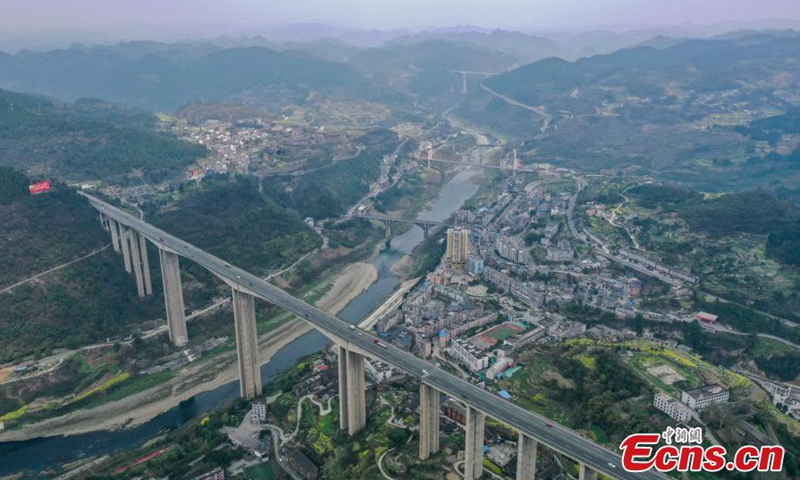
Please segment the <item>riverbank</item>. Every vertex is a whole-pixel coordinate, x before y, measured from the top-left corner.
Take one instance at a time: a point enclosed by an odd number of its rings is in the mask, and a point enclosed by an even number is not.
[[[378,321],[399,307],[403,300],[406,293],[410,291],[412,287],[418,283],[421,278],[417,277],[406,281],[385,301],[374,310],[367,318],[360,322],[358,327],[366,331],[371,331]]]
[[[77,434],[101,430],[114,430],[139,426],[200,393],[215,389],[238,379],[236,352],[232,351],[215,356],[212,361],[193,362],[181,370],[176,377],[164,383],[121,400],[100,405],[94,408],[75,411],[61,417],[50,419],[15,430],[0,433],[0,442],[29,440],[34,438]],[[337,313],[378,279],[377,269],[370,263],[360,262],[349,266],[337,276],[332,287],[315,305],[331,313]],[[259,337],[260,364],[265,364],[281,349],[303,335],[311,331],[312,327],[298,318],[294,318],[285,324]]]

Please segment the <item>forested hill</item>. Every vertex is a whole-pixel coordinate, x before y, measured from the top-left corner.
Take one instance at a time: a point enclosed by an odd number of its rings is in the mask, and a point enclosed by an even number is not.
[[[331,166],[298,177],[276,176],[264,180],[264,191],[276,202],[298,212],[303,216],[307,216],[317,219],[332,218],[342,214],[369,192],[371,184],[380,177],[382,158],[394,151],[398,143],[398,136],[390,130],[377,129],[368,133],[359,140],[366,147],[359,155],[350,160],[338,162]]]
[[[253,178],[240,176],[232,179],[222,175],[215,178],[207,177],[199,190],[186,191],[176,208],[160,213],[156,213],[150,218],[153,224],[191,243],[233,263],[251,268],[254,273],[262,274],[274,269],[287,266],[322,243],[319,236],[306,226],[299,214],[282,206],[259,193],[257,181]],[[147,205],[146,209],[155,210],[157,206]]]
[[[662,185],[644,184],[631,189],[627,192],[640,205],[646,208],[659,208],[667,212],[676,214],[685,221],[691,229],[717,239],[744,234],[761,235],[766,236],[766,251],[769,256],[786,265],[800,266],[800,205],[763,190],[739,192],[706,199],[698,192],[685,188]]]
[[[0,363],[32,353],[44,354],[52,348],[76,346],[104,340],[109,336],[128,331],[129,324],[161,316],[157,302],[152,299],[138,300],[132,277],[126,274],[119,257],[109,248],[86,259],[0,294]],[[28,192],[29,179],[22,173],[6,167],[0,167],[0,290],[38,274],[85,256],[109,244],[111,239],[101,228],[95,211],[85,199],[63,184],[56,183],[50,192],[32,196]]]
[[[28,191],[29,179],[19,171],[6,167],[0,167],[0,286],[6,285],[76,258],[102,246],[107,240],[97,220],[96,212],[88,205],[87,201],[65,185],[56,182],[50,192],[33,196]]]
[[[72,104],[60,103],[47,98],[0,90],[0,165],[10,166],[29,171],[45,172],[50,175],[69,180],[110,179],[120,183],[138,182],[142,179],[157,182],[178,174],[187,166],[206,155],[205,147],[189,143],[156,131],[157,118],[150,113],[125,108],[97,100],[82,100]]]

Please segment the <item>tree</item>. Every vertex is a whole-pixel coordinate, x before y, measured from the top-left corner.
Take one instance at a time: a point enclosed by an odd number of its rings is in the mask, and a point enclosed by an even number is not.
[[[695,349],[702,349],[705,344],[705,335],[698,321],[684,323],[683,328],[684,343],[689,346]]]
[[[398,428],[394,428],[389,431],[388,436],[389,443],[392,448],[398,448],[404,445],[407,440],[407,436],[405,430]]]
[[[297,272],[300,277],[306,282],[310,281],[313,274],[314,270],[313,266],[310,261],[306,260],[302,260],[296,267]]]

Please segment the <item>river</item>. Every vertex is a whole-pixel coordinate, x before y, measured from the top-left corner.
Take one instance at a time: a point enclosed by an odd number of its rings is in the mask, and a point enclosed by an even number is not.
[[[0,442],[0,477],[23,472],[23,479],[41,478],[40,472],[51,469],[57,470],[60,465],[73,462],[85,456],[100,456],[137,448],[165,429],[178,427],[190,420],[237,398],[239,394],[238,381],[197,395],[190,401],[182,404],[135,428],[116,431],[101,431],[71,436],[42,438],[19,442]],[[411,253],[424,237],[422,229],[415,226],[404,233],[391,239],[389,248],[380,253],[374,262],[379,274],[378,279],[365,291],[349,303],[337,316],[350,323],[358,323],[390,296],[400,283],[400,279],[390,269],[403,255]],[[479,172],[472,168],[459,173],[446,182],[439,194],[416,218],[421,220],[444,221],[462,206],[464,202],[477,192],[479,186],[472,181]],[[261,372],[264,385],[283,371],[296,364],[300,358],[319,351],[329,345],[329,340],[318,332],[312,331],[296,340],[277,352],[269,362],[262,366]]]

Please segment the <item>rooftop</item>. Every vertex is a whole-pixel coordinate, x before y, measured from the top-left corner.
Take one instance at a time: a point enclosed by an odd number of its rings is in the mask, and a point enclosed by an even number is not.
[[[702,399],[707,397],[714,396],[727,392],[726,389],[719,385],[714,384],[712,385],[705,385],[701,387],[683,392],[696,399]]]

